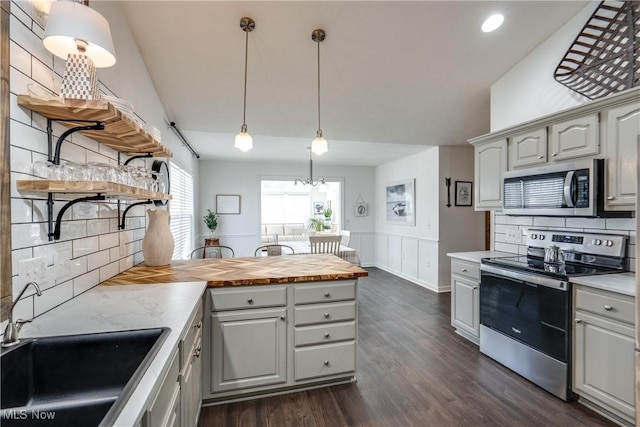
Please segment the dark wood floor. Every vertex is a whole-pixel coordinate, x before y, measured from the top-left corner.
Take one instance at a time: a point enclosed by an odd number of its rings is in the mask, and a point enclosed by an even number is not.
[[[455,334],[450,324],[450,294],[437,294],[378,269],[370,268],[369,277],[361,279],[358,292],[359,320],[358,383],[230,404],[202,408],[200,426],[404,426],[609,426],[613,424],[577,403],[565,403],[480,353],[478,347]]]

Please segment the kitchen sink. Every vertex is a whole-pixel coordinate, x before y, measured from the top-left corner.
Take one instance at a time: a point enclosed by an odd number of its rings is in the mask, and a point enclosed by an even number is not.
[[[1,357],[0,423],[3,427],[32,425],[61,426],[77,425],[86,426],[111,425],[126,402],[155,356],[169,332],[169,327],[148,329],[26,339],[14,347],[2,351]]]

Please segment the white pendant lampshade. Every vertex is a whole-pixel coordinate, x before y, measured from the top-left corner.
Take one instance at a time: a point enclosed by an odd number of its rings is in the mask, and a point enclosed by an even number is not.
[[[311,146],[311,151],[315,154],[320,155],[328,151],[328,144],[326,139],[324,139],[321,132],[319,132],[317,136],[313,140]]]
[[[247,82],[248,66],[248,38],[249,32],[252,32],[255,28],[255,21],[249,17],[243,17],[240,21],[240,27],[245,33],[245,56],[244,79],[243,117],[243,121],[240,133],[236,135],[235,140],[234,147],[244,152],[251,150],[253,147],[253,141],[251,135],[247,132],[246,117]]]
[[[312,32],[312,39],[317,45],[317,98],[318,120],[318,128],[316,136],[312,141],[311,148],[311,152],[315,154],[320,155],[328,151],[328,143],[326,139],[324,139],[321,127],[320,100],[320,43],[325,40],[326,34],[324,30],[320,29],[317,29]]]
[[[116,62],[115,51],[108,22],[101,14],[87,6],[76,2],[60,0],[52,3],[43,39],[43,44],[50,52],[59,57],[66,60],[68,55],[78,53],[77,41],[82,41],[86,43],[86,49],[85,53],[94,63],[96,67],[101,68],[113,66]]]
[[[242,131],[236,135],[234,147],[244,152],[251,150],[253,147],[253,141],[251,136],[246,130],[246,126],[243,126]]]

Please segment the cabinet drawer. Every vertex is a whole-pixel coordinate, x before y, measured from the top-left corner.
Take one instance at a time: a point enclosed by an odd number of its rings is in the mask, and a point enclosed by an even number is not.
[[[592,288],[581,287],[576,287],[575,298],[575,304],[576,310],[583,310],[598,314],[613,319],[631,324],[635,324],[635,299],[629,296],[613,293]]]
[[[203,320],[203,313],[202,304],[200,304],[185,336],[183,340],[181,340],[179,344],[180,358],[180,369],[183,373],[184,368],[191,358],[196,341],[200,339],[201,335]]]
[[[282,286],[252,286],[239,289],[216,289],[210,290],[212,301],[212,311],[217,311],[239,309],[281,306],[286,305],[286,287]]]
[[[307,285],[302,285],[294,287],[294,303],[297,304],[318,303],[345,300],[351,300],[355,299],[355,282],[351,281],[327,284]]]
[[[152,406],[145,415],[145,422],[142,423],[148,427],[165,426],[172,426],[172,419],[176,414],[176,404],[179,405],[180,392],[179,373],[179,361],[177,355],[175,356],[166,377],[156,397]]]
[[[295,349],[294,363],[295,363],[294,375],[296,381],[307,379],[346,373],[355,372],[356,364],[356,348],[354,340],[349,342]]]
[[[325,304],[319,304],[311,306],[295,307],[295,324],[296,326],[334,322],[351,320],[355,320],[356,310],[356,306],[355,301],[349,302]]]
[[[480,280],[480,265],[475,263],[453,259],[452,258],[451,265],[451,270],[452,274],[454,274],[469,278],[471,279]]]
[[[295,346],[301,346],[315,344],[321,344],[355,339],[356,331],[355,321],[346,323],[322,325],[297,328],[295,329],[294,338]]]

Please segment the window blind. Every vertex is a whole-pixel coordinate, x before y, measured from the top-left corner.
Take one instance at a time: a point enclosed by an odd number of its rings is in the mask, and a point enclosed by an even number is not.
[[[174,238],[175,243],[173,259],[188,259],[193,248],[194,236],[194,207],[193,192],[194,185],[192,175],[187,171],[183,169],[172,161],[170,164],[170,182],[172,199],[169,203],[169,209],[171,217],[170,228]]]

